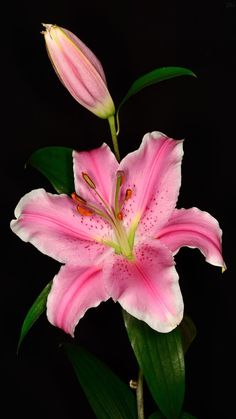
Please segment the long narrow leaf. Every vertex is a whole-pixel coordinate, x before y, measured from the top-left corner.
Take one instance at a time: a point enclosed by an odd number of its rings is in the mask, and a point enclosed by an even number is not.
[[[182,407],[184,397],[185,383],[185,372],[184,357],[180,331],[178,327],[169,333],[159,333],[150,328],[147,324],[134,318],[124,311],[123,313],[128,336],[140,367],[143,372],[144,376],[150,391],[161,412],[169,419],[175,419],[179,417]]]
[[[119,106],[118,111],[128,99],[139,92],[146,87],[150,86],[165,80],[181,76],[187,76],[187,75],[195,77],[197,76],[190,70],[186,68],[182,67],[161,67],[154,70],[144,75],[139,78],[133,83],[125,96]]]
[[[136,400],[130,388],[103,363],[93,355],[84,349],[71,344],[65,344],[64,347],[68,357],[73,367],[79,382],[95,414],[97,419],[137,419],[136,406]]]
[[[46,307],[47,297],[50,291],[52,285],[52,281],[50,281],[42,291],[37,298],[29,310],[23,322],[20,334],[20,336],[17,348],[17,352],[18,352],[23,340],[30,330],[34,324],[45,310]]]
[[[50,181],[52,185],[58,193],[64,193],[70,195],[74,190],[73,164],[72,163],[72,149],[64,147],[56,147],[52,146],[39,149],[31,155],[27,163],[29,164],[38,170]]]

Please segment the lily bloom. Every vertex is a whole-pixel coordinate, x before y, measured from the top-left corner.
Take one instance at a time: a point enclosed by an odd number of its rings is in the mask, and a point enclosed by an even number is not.
[[[105,119],[115,114],[115,107],[107,87],[105,75],[101,63],[94,54],[81,40],[68,30],[52,24],[43,24],[46,30],[42,32],[44,35],[47,51],[55,71],[61,81],[71,94],[80,104],[98,116]]]
[[[34,190],[24,196],[17,205],[15,212],[16,219],[11,221],[11,228],[24,242],[30,242],[43,253],[55,259],[63,264],[55,278],[47,301],[47,316],[50,322],[73,336],[75,327],[87,310],[111,298],[133,316],[144,321],[152,328],[160,332],[169,332],[181,322],[184,308],[174,256],[183,245],[200,249],[207,261],[213,265],[224,267],[221,245],[221,230],[217,221],[211,215],[196,208],[182,209],[175,209],[181,183],[181,164],[183,153],[183,142],[172,139],[159,132],[153,132],[145,135],[139,149],[128,154],[119,164],[107,144],[91,151],[73,152],[73,160],[75,191],[72,196],[51,194],[42,189]]]

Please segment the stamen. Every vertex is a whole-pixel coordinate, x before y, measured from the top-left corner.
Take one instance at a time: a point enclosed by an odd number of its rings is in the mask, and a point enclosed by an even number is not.
[[[125,200],[128,201],[132,196],[132,190],[131,189],[127,189],[126,192],[125,196]]]
[[[120,203],[119,209],[117,211],[117,215],[120,212],[123,207],[124,203],[130,199],[131,199],[132,195],[132,193],[133,193],[131,189],[127,189],[125,195]]]
[[[96,189],[96,185],[95,184],[87,173],[82,172],[82,176],[84,180],[88,185],[91,188],[95,190]]]
[[[104,199],[97,189],[96,185],[87,173],[81,172],[82,177],[90,189],[94,190],[94,194],[100,203],[99,207],[95,206],[94,204],[89,202],[74,192],[70,196],[76,204],[77,211],[82,216],[100,216],[108,222],[114,231],[118,244],[112,242],[106,243],[114,248],[117,254],[121,254],[130,260],[133,260],[132,247],[131,247],[124,227],[122,222],[123,216],[122,208],[125,201],[131,198],[132,194],[132,190],[128,188],[121,198],[120,195],[121,188],[125,182],[125,176],[123,171],[117,171],[116,176],[116,186],[114,207],[110,206]]]
[[[114,214],[113,214],[111,209],[97,190],[95,184],[88,174],[84,172],[81,172],[82,176],[84,180],[90,188],[94,190],[94,194],[95,193],[105,209],[106,213],[105,213],[98,208],[91,204],[86,202],[83,198],[79,197],[83,200],[81,201],[77,201],[83,205],[86,205],[86,208],[92,209],[92,214],[95,213],[101,216],[106,219],[110,222],[114,223]]]
[[[71,197],[73,200],[74,201],[84,205],[86,205],[86,200],[85,200],[80,196],[75,193],[77,192],[73,192],[71,195]]]
[[[123,220],[123,215],[121,211],[119,213],[118,211],[117,218],[120,222],[121,221]]]
[[[76,192],[73,192],[71,195],[72,200],[79,204],[77,206],[76,208],[80,215],[87,216],[93,215],[95,211],[94,210],[89,208],[89,206],[86,207],[87,203],[87,201],[78,195],[77,196]]]
[[[119,199],[120,189],[122,185],[125,181],[125,176],[123,171],[117,171],[116,189],[115,194],[115,213],[117,216],[118,219],[119,207]]]
[[[99,207],[95,206],[94,204],[89,202],[74,192],[71,195],[71,197],[76,204],[77,212],[82,216],[100,216],[108,222],[112,228],[115,234],[118,244],[111,242],[113,244],[107,244],[112,246],[118,254],[123,254],[127,259],[133,260],[132,248],[131,247],[124,227],[122,222],[123,218],[122,208],[124,204],[125,200],[131,199],[132,193],[131,189],[127,189],[121,200],[120,194],[121,188],[125,182],[125,176],[123,171],[117,171],[116,176],[115,204],[114,207],[110,206],[104,199],[97,189],[96,185],[87,173],[81,172],[82,177],[90,189],[91,188],[94,192],[94,194],[100,203]]]
[[[79,205],[77,207],[77,211],[78,211],[80,215],[85,216],[89,216],[93,215],[93,211],[92,211],[89,209],[82,207]]]
[[[74,192],[71,195],[72,200],[77,203],[78,203],[77,207],[77,211],[82,215],[87,216],[91,215],[96,214],[107,220],[109,223],[113,222],[113,218],[109,208],[95,188],[94,190],[95,194],[99,197],[100,200],[106,208],[107,212],[101,211],[101,209],[92,204],[88,202],[83,198]]]

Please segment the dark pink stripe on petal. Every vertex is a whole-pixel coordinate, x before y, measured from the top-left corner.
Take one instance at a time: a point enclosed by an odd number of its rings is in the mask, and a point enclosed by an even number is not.
[[[47,306],[47,317],[52,324],[62,329],[73,336],[76,325],[88,309],[98,306],[103,301],[105,301],[109,298],[104,287],[102,275],[102,268],[99,264],[91,267],[63,266],[53,280],[52,288],[48,297]]]
[[[197,208],[193,208],[189,209],[176,209],[173,213],[169,221],[160,231],[156,237],[163,242],[175,255],[181,247],[186,246],[197,248],[202,252],[208,262],[214,265],[223,267],[225,266],[222,255],[222,246],[221,244],[222,232],[216,219],[208,213]]]

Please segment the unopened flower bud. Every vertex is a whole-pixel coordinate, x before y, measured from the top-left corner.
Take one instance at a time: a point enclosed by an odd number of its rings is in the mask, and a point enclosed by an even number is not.
[[[42,25],[46,28],[43,32],[49,57],[58,76],[61,81],[71,94],[80,104],[98,116],[102,118],[106,119],[115,114],[115,109],[113,101],[108,90],[105,75],[101,63],[89,48],[78,38],[71,32],[56,25],[46,24]]]

